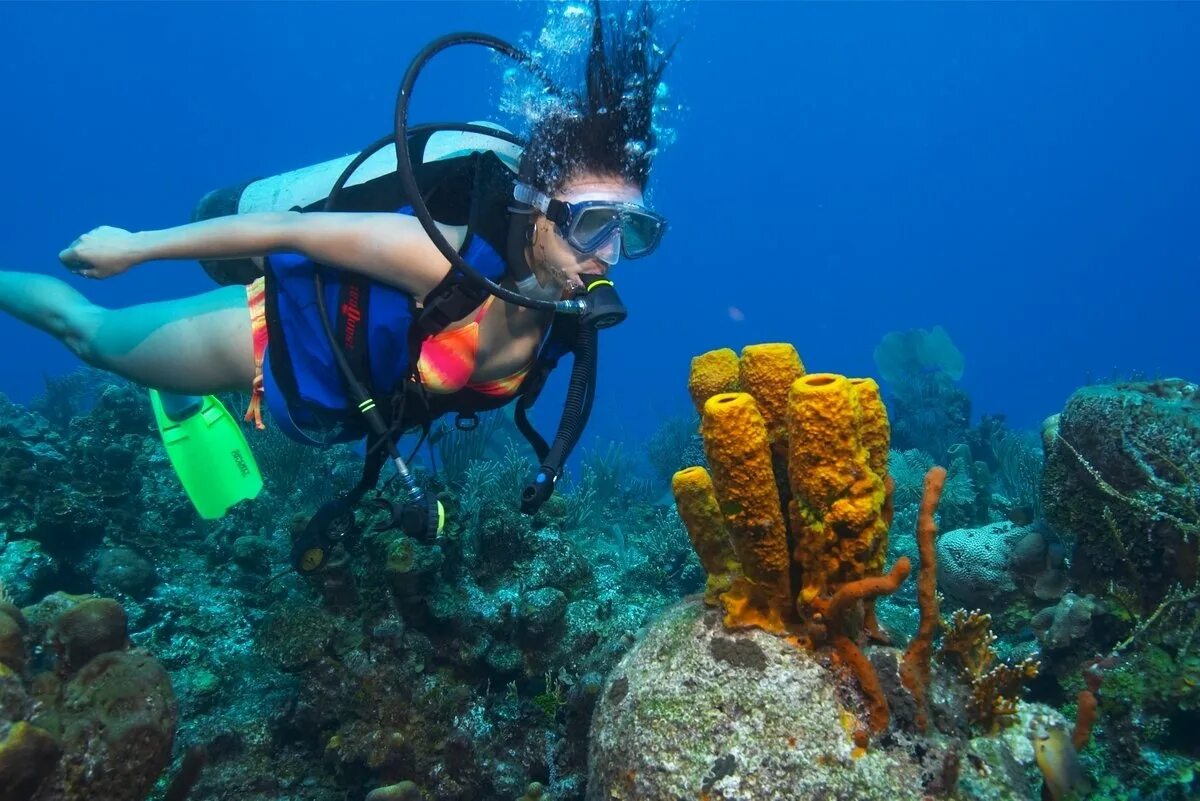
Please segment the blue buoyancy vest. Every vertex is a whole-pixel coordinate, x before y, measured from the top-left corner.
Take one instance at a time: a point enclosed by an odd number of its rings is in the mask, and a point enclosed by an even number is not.
[[[312,272],[319,269],[325,289],[323,298],[331,329],[339,336],[356,337],[363,334],[369,372],[369,385],[378,400],[389,398],[413,373],[410,332],[417,310],[413,297],[399,288],[357,277],[351,283],[347,271],[316,263],[299,253],[278,253],[267,258],[265,264],[269,345],[263,368],[265,398],[276,423],[285,434],[308,445],[357,440],[366,434],[353,403],[348,397],[325,330],[319,317]],[[488,279],[498,282],[506,272],[507,263],[485,238],[468,233],[461,253],[464,259]],[[356,286],[369,285],[366,306],[360,306]],[[304,432],[323,432],[318,440]],[[411,207],[406,206],[397,213],[411,214]],[[343,327],[338,326],[339,314],[343,319]]]

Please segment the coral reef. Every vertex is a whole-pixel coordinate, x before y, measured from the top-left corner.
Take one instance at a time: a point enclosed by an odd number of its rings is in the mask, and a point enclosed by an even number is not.
[[[0,796],[9,801],[139,801],[144,798],[169,762],[177,718],[177,705],[167,673],[159,662],[143,650],[129,650],[124,611],[113,599],[67,596],[58,593],[20,611],[8,604],[0,610],[0,632],[10,632],[0,649]]]
[[[891,787],[880,766],[912,781],[900,792],[952,798],[1036,798],[1043,780],[1057,793],[1095,781],[1097,797],[1185,799],[1198,793],[1193,732],[1200,723],[1200,602],[1194,585],[1155,586],[1188,550],[1187,451],[1162,450],[1166,431],[1185,432],[1186,391],[1175,381],[1125,388],[1105,445],[1072,436],[1083,423],[1070,408],[1047,428],[1047,495],[1056,497],[1055,527],[1044,524],[1027,496],[1041,457],[1036,444],[992,415],[948,441],[938,459],[918,450],[888,452],[887,417],[870,383],[803,372],[794,350],[776,345],[714,355],[690,387],[700,410],[713,394],[735,391],[768,398],[748,438],[729,437],[721,463],[679,474],[676,510],[630,448],[600,442],[536,517],[517,514],[514,501],[532,468],[503,414],[482,418],[479,431],[445,433],[435,443],[437,472],[417,471],[448,508],[448,527],[435,542],[418,542],[387,528],[387,510],[364,503],[324,572],[305,579],[286,570],[291,539],[320,501],[356,481],[362,459],[348,449],[310,450],[293,446],[271,429],[250,437],[268,485],[257,500],[212,523],[198,520],[165,461],[140,389],[88,373],[66,384],[79,390],[39,412],[0,402],[0,597],[0,798],[64,791],[80,767],[122,762],[129,792],[145,798],[162,767],[167,707],[178,703],[175,782],[160,781],[152,797],[316,801],[403,797],[439,801],[479,798],[579,801],[587,792],[587,737],[595,719],[617,733],[607,757],[616,790],[674,780],[716,799],[742,797],[807,755],[799,782],[831,797],[842,787]],[[942,634],[936,595],[934,573],[949,592],[958,568],[947,547],[968,538],[956,528],[993,533],[1014,548],[984,570],[1002,589],[982,610],[992,612],[991,657],[975,682],[951,654],[957,634]],[[649,462],[660,474],[684,464],[708,464],[694,418],[666,425]],[[738,488],[746,507],[773,498],[776,514],[758,515],[723,496],[748,445],[771,475],[761,486]],[[1000,657],[1015,665],[1037,655],[1044,665],[1026,697],[1060,707],[1062,714],[1016,698],[1024,673],[999,670]],[[935,533],[923,483],[935,460],[949,463]],[[1086,557],[1115,532],[1133,549],[1133,567]],[[790,478],[790,429],[805,419],[812,452],[797,458],[803,481]],[[1109,472],[1123,448],[1144,476],[1140,489]],[[1077,529],[1062,526],[1074,494],[1096,501]],[[788,401],[797,377],[814,392],[810,419]],[[921,408],[900,403],[889,410],[905,431],[918,431]],[[701,590],[714,608],[686,603],[655,624],[659,609]],[[723,721],[700,738],[671,731],[700,719]],[[694,635],[672,658],[659,629]],[[804,688],[811,710],[772,692]],[[147,752],[130,755],[130,740],[145,730]],[[916,582],[896,583],[904,568],[901,557],[910,559]],[[760,732],[788,729],[769,743]]]
[[[36,465],[37,473],[0,475],[0,521],[0,573],[16,603],[28,604],[52,589],[110,594],[121,604],[91,602],[59,625],[48,612],[40,618],[44,652],[75,671],[89,655],[87,642],[124,647],[125,625],[138,653],[152,652],[172,678],[181,712],[175,757],[183,762],[177,792],[191,784],[190,798],[295,799],[322,801],[365,796],[370,790],[414,785],[426,800],[537,797],[539,784],[557,801],[582,797],[587,724],[601,680],[656,609],[702,584],[703,576],[675,510],[652,505],[619,446],[585,453],[583,478],[569,480],[534,519],[517,513],[514,502],[532,469],[522,449],[503,440],[503,421],[438,442],[454,469],[427,479],[449,509],[450,524],[436,543],[417,542],[385,528],[386,511],[364,503],[326,570],[305,580],[287,570],[290,539],[321,500],[355,482],[362,458],[342,447],[317,452],[289,444],[272,429],[249,437],[268,484],[259,498],[212,522],[198,520],[172,474],[150,424],[145,392],[134,386],[105,380],[95,406],[61,427],[14,405],[0,409],[0,453],[15,463]],[[111,432],[134,457],[121,476],[136,479],[138,491],[90,508],[88,520],[53,528],[42,522],[58,497],[99,498],[114,481],[106,473],[54,469],[71,457],[97,463]],[[19,665],[29,654],[13,619],[0,614],[0,657]],[[54,750],[18,726],[10,754],[30,756]],[[25,705],[29,693],[0,686],[0,708]],[[183,757],[198,750],[205,755],[203,771]],[[114,638],[80,639],[92,627]],[[122,627],[104,627],[124,615]]]
[[[999,415],[987,415],[946,453],[952,460],[938,515],[946,532],[938,538],[939,582],[948,603],[991,614],[992,649],[1014,665],[1031,658],[1040,659],[1040,674],[1027,683],[1026,697],[1059,706],[1091,735],[1081,749],[1073,746],[1071,732],[1039,725],[1032,735],[1053,794],[1093,776],[1097,797],[1184,799],[1200,792],[1193,731],[1196,727],[1200,597],[1192,577],[1195,571],[1196,407],[1194,384],[1176,379],[1085,387],[1074,394],[1062,412],[1048,418],[1041,431],[1041,448],[1033,435],[1007,429]],[[893,450],[889,464],[895,482],[896,520],[889,539],[892,559],[915,556],[919,547],[910,534],[922,473],[935,461],[927,452]],[[895,632],[917,629],[914,595],[904,587],[878,606],[880,619]],[[1098,662],[1105,684],[1083,696],[1080,666]],[[901,404],[893,406],[893,423],[911,413]]]

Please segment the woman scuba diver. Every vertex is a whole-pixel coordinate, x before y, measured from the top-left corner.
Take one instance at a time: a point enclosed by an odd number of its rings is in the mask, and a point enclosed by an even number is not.
[[[646,207],[643,196],[655,148],[652,112],[667,54],[653,44],[651,9],[604,20],[597,1],[582,93],[566,95],[534,125],[517,174],[491,149],[429,162],[421,155],[437,132],[407,127],[407,101],[420,66],[450,44],[480,43],[525,61],[529,59],[498,40],[471,34],[437,40],[413,61],[397,103],[397,171],[343,190],[344,173],[329,200],[289,211],[226,214],[168,230],[135,232],[104,226],[84,234],[59,255],[65,267],[91,279],[111,278],[144,261],[200,258],[212,274],[245,282],[184,299],[113,309],[99,307],[62,280],[39,274],[0,272],[0,308],[57,338],[87,363],[156,390],[154,408],[170,453],[172,421],[204,416],[172,399],[228,391],[252,392],[247,418],[262,426],[257,404],[263,396],[285,434],[317,444],[368,438],[368,462],[362,482],[330,514],[343,513],[375,484],[383,460],[390,455],[414,507],[422,496],[395,447],[399,435],[453,411],[463,420],[518,399],[518,422],[543,462],[522,501],[532,512],[549,495],[591,406],[596,330],[625,316],[606,276],[617,260],[647,257],[660,242],[666,221]],[[529,426],[523,415],[560,355],[573,350],[575,366],[559,435],[550,447]],[[409,528],[431,527],[427,508]],[[601,286],[587,302],[575,296]],[[443,126],[479,133],[479,126]]]

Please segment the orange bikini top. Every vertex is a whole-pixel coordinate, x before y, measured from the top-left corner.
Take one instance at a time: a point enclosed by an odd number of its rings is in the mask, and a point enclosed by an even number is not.
[[[514,394],[519,388],[531,366],[532,362],[509,376],[485,382],[471,383],[470,379],[476,367],[480,323],[494,301],[495,296],[489,296],[477,311],[473,319],[462,327],[443,331],[427,338],[422,342],[418,370],[422,382],[428,391],[437,394],[451,394],[466,388],[490,396],[506,396]]]

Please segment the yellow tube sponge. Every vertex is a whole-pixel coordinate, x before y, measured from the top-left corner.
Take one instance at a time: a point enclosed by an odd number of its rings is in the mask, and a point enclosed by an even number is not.
[[[708,471],[702,467],[689,467],[674,474],[672,481],[672,489],[680,516],[684,523],[693,546],[707,575],[705,602],[715,606],[719,594],[728,589],[733,578],[742,571],[736,560],[723,515]]]
[[[739,364],[737,355],[732,349],[724,348],[706,352],[692,359],[688,384],[688,390],[698,413],[702,413],[706,401],[717,393],[734,392],[740,390],[739,377]]]
[[[890,426],[886,409],[882,400],[878,384],[872,378],[854,378],[849,380],[860,411],[859,436],[861,444],[868,449],[871,470],[883,477],[887,474],[890,439]]]
[[[872,456],[862,441],[865,432],[868,438],[879,436],[878,418],[864,431],[858,391],[850,379],[835,374],[814,374],[795,380],[789,400],[789,483],[793,495],[788,512],[796,545],[794,553],[802,578],[798,605],[804,614],[810,614],[815,600],[828,598],[840,584],[881,573],[887,540],[887,525],[883,511],[886,498],[884,476],[872,469]],[[869,387],[861,393],[870,404]]]
[[[702,434],[716,494],[720,500],[734,552],[742,567],[743,577],[735,580],[733,589],[725,596],[728,625],[759,625],[770,630],[780,630],[791,609],[790,562],[786,527],[782,513],[765,423],[753,397],[745,393],[721,393],[705,402],[702,418]]]
[[[793,382],[804,374],[804,367],[794,346],[787,343],[768,343],[745,346],[742,351],[739,363],[741,389],[753,396],[766,423],[769,439],[772,444],[786,440],[788,404],[789,393]]]
[[[789,442],[788,471],[793,497],[803,498],[807,506],[825,510],[835,500],[843,496],[853,481],[860,458],[861,447],[857,436],[858,408],[849,380],[844,376],[826,373],[816,373],[804,376],[793,382],[789,399]]]
[[[884,481],[875,473],[866,471],[850,488],[846,497],[834,502],[824,520],[825,525],[834,535],[831,542],[838,568],[831,574],[837,584],[844,583],[879,574],[883,568],[887,547],[888,525],[882,512],[886,498]]]

